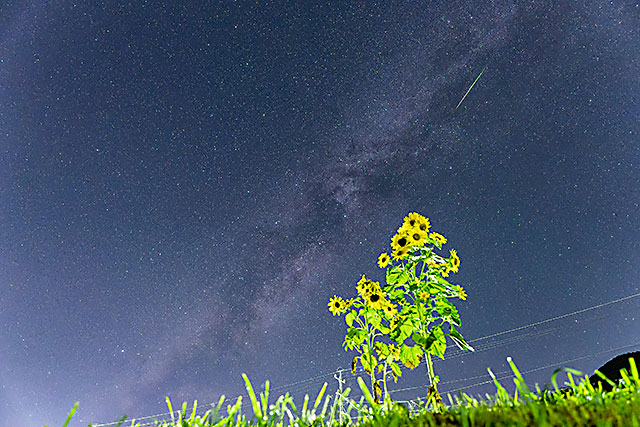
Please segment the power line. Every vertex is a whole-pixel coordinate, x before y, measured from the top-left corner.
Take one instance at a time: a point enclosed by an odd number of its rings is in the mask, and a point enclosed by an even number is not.
[[[572,312],[507,330],[485,336],[468,341],[469,343],[476,342],[518,331],[533,327],[565,318],[631,299],[640,296],[640,292],[631,295],[607,302],[599,304]],[[274,391],[297,386],[316,381],[321,378],[332,376],[341,372],[346,372],[347,370],[343,368],[338,368],[337,370],[326,374],[322,374],[312,377],[276,387],[270,388],[270,391]],[[522,337],[514,337],[501,341],[512,341],[504,343],[501,342],[489,343],[484,346],[479,348],[478,351],[483,351],[495,348],[501,345],[506,345],[527,339]],[[161,417],[162,416],[172,415],[172,411],[164,413],[136,418],[134,420],[141,420]],[[117,424],[119,421],[114,422],[97,424],[91,424],[95,427],[109,426]],[[470,354],[470,353],[461,351],[447,358],[447,359]],[[560,328],[552,328],[549,330],[539,332],[533,336],[543,335]],[[592,355],[570,360],[560,363],[565,363],[584,358],[594,356]],[[467,388],[492,382],[491,380],[477,384],[467,387]],[[524,373],[546,368],[543,367],[523,372]],[[218,402],[212,402],[205,406],[212,406]],[[248,394],[240,394],[244,397],[248,397]],[[140,424],[140,426],[152,425],[150,424]],[[358,368],[358,371],[362,372],[362,368]],[[423,385],[414,388],[426,387]],[[175,410],[173,413],[180,412]]]
[[[473,342],[490,338],[508,333],[535,326],[557,320],[592,310],[623,301],[640,296],[640,293],[636,293],[631,295],[608,302],[569,313],[544,320],[508,330],[496,333],[472,340],[467,342]]]
[[[561,362],[557,362],[543,366],[522,371],[521,372],[522,375],[542,370],[560,366],[579,360],[587,359],[602,354],[622,350],[622,349],[634,347],[640,345],[640,341],[634,343],[606,350],[601,351],[587,355],[585,355],[570,359]],[[493,379],[489,379],[481,382],[465,386],[466,387],[451,389],[443,392],[440,394],[450,393],[453,391],[463,391],[480,385],[491,384],[493,383]],[[498,380],[508,379],[513,377],[513,371],[502,371],[495,374],[496,376],[503,375]],[[478,376],[444,382],[440,382],[441,385],[481,378],[486,376]],[[388,393],[394,392],[411,390],[421,388],[425,388],[427,384],[424,385],[401,389],[392,390]],[[416,398],[411,401],[426,399],[424,398]],[[397,401],[400,402],[410,402],[408,401]]]

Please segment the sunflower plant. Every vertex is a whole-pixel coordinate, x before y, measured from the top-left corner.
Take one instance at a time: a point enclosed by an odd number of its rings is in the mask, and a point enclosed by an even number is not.
[[[386,375],[389,370],[396,381],[401,374],[401,369],[396,361],[400,359],[399,347],[382,342],[380,338],[389,334],[395,326],[393,319],[397,318],[398,306],[390,301],[384,293],[379,283],[371,281],[363,275],[356,287],[358,296],[346,301],[335,295],[329,302],[329,309],[335,316],[348,312],[345,317],[348,328],[343,345],[346,350],[356,350],[360,355],[353,358],[351,365],[353,375],[359,362],[370,378],[376,402],[380,402],[382,391],[381,381],[376,380],[376,373],[383,373],[383,385],[386,394]]]
[[[329,308],[334,315],[346,314],[347,332],[343,345],[345,349],[355,349],[361,354],[352,360],[352,372],[359,361],[370,377],[377,401],[382,388],[375,377],[376,370],[383,373],[382,381],[386,395],[386,379],[388,368],[396,382],[401,372],[398,362],[413,370],[425,357],[430,385],[427,394],[428,401],[437,409],[441,408],[442,402],[437,390],[438,377],[434,373],[431,355],[444,359],[447,335],[461,350],[474,351],[456,328],[461,326],[460,317],[450,298],[467,299],[466,291],[459,285],[453,285],[447,279],[450,274],[459,272],[460,260],[455,250],[450,250],[448,258],[439,254],[447,240],[443,235],[430,231],[430,220],[417,213],[410,213],[391,240],[391,255],[383,252],[378,259],[378,267],[386,269],[386,282],[384,286],[362,277],[357,286],[358,297],[347,301],[335,295],[329,302]]]

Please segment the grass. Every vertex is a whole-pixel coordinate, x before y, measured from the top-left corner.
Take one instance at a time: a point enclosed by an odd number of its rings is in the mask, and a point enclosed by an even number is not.
[[[552,376],[553,390],[542,390],[536,385],[536,393],[530,390],[515,364],[507,358],[514,375],[515,390],[512,396],[488,369],[497,390],[496,394],[482,399],[477,399],[464,393],[454,397],[447,395],[449,405],[439,413],[424,405],[411,412],[404,405],[387,400],[384,404],[376,404],[362,378],[357,379],[364,396],[359,401],[349,398],[350,389],[340,390],[333,395],[325,395],[327,382],[323,386],[312,404],[307,394],[301,408],[296,407],[289,393],[279,396],[274,403],[269,404],[269,380],[265,384],[264,390],[257,397],[248,378],[243,374],[252,414],[244,413],[242,397],[238,398],[235,403],[227,405],[223,415],[224,396],[201,416],[196,416],[197,400],[189,412],[184,402],[180,411],[174,411],[170,399],[166,398],[171,420],[135,420],[127,421],[125,416],[118,422],[107,426],[130,427],[156,426],[161,427],[235,427],[254,426],[265,427],[288,426],[365,427],[392,426],[396,427],[457,426],[624,426],[640,427],[640,379],[634,359],[629,359],[631,372],[621,371],[622,381],[610,392],[603,391],[601,386],[594,388],[586,375],[577,384],[572,375],[580,372],[570,369],[562,369],[568,373],[568,387],[559,388],[556,379],[559,369]],[[63,427],[67,427],[77,407],[76,402]],[[613,386],[612,382],[596,371],[603,379]]]

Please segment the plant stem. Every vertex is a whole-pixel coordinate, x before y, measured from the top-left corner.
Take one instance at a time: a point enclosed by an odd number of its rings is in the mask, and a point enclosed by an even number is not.
[[[423,348],[423,352],[425,356],[426,362],[427,374],[429,378],[429,384],[434,387],[436,386],[435,381],[433,370],[432,359],[431,361],[430,353],[426,352]]]
[[[386,401],[387,399],[388,394],[387,387],[386,379],[387,375],[387,369],[388,363],[389,362],[385,361],[383,375],[383,376],[384,396],[383,401]]]
[[[373,361],[373,346],[375,338],[375,332],[374,328],[370,328],[368,321],[367,324],[368,339],[369,357],[369,362]],[[375,364],[371,363],[370,368],[370,375],[372,390],[375,395]]]

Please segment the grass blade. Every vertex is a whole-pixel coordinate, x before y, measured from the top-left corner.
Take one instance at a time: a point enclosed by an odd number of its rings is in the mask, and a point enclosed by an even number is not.
[[[263,394],[262,392],[260,396],[261,398],[262,409],[262,413],[265,417],[268,413],[268,397],[269,395],[270,383],[268,379],[265,384],[265,390]]]
[[[358,377],[357,380],[358,384],[360,387],[365,397],[371,408],[373,408],[375,404],[375,402],[369,390],[364,382],[361,377]]]
[[[315,413],[316,408],[318,407],[324,393],[327,387],[327,382],[325,382],[318,395],[314,403],[314,407],[313,410]]]
[[[168,408],[169,412],[171,413],[172,423],[175,424],[175,421],[173,412],[172,405],[168,396],[166,397],[165,398]]]
[[[323,419],[324,419],[331,397],[330,395],[327,395],[325,398],[324,404],[320,414],[320,418]]]
[[[640,378],[635,360],[634,358],[630,357],[629,360],[630,368],[631,372],[631,376],[634,382],[636,387],[640,388]]]
[[[595,374],[599,377],[605,381],[613,388],[615,387],[615,383],[612,381],[601,372],[599,370],[595,370]]]
[[[510,366],[516,377],[514,380],[518,389],[519,389],[524,398],[529,398],[532,394],[530,390],[525,382],[523,377],[513,361],[511,357],[507,357],[507,361]]]
[[[183,424],[183,419],[185,419],[185,415],[187,408],[187,403],[183,401],[182,410],[178,412],[178,423],[179,425]]]
[[[304,402],[303,403],[302,412],[300,415],[304,421],[305,419],[306,421],[308,403],[309,401],[309,395],[307,394],[305,394]]]
[[[64,424],[63,423],[63,427],[67,427],[72,418],[76,411],[79,404],[79,402],[76,402],[72,408]]]
[[[262,421],[262,417],[261,410],[252,386],[247,376],[243,372],[242,376],[246,386],[246,389],[249,395],[254,413],[259,423]]]
[[[194,403],[192,410],[192,413],[188,421],[188,422],[193,423],[194,418],[195,419],[197,404],[197,400],[195,400]]]
[[[493,372],[492,372],[490,368],[487,368],[488,371],[493,381],[496,386],[498,395],[499,403],[500,401],[503,405],[507,403],[509,399],[509,395],[507,391],[506,390],[497,379]]]

